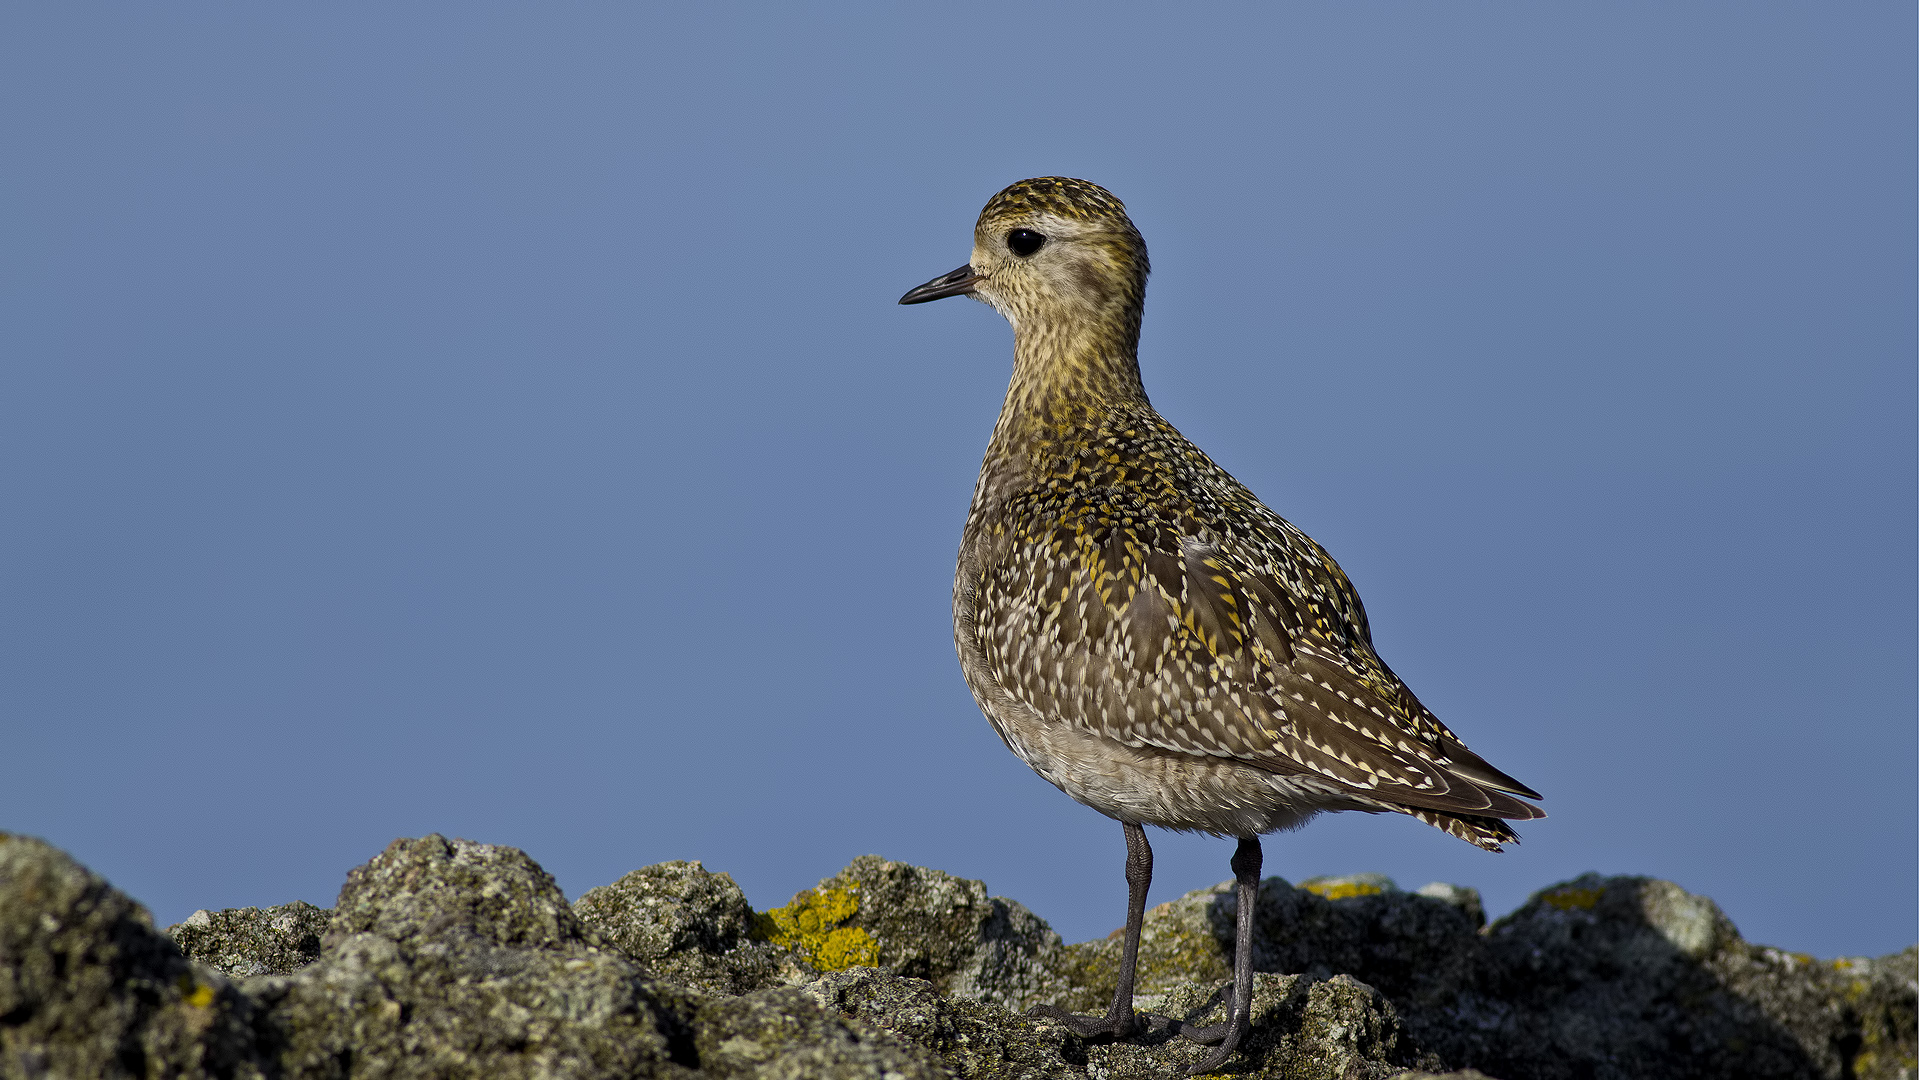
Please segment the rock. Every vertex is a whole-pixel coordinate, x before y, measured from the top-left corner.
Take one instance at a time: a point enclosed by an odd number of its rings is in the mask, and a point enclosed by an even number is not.
[[[1514,914],[1483,930],[1477,894],[1455,886],[1431,886],[1406,894],[1378,875],[1314,879],[1295,889],[1276,877],[1261,883],[1255,918],[1255,969],[1325,979],[1342,972],[1382,992],[1393,1004],[1411,1042],[1453,1066],[1471,1066],[1508,1078],[1755,1077],[1912,1077],[1916,1047],[1914,951],[1876,960],[1818,961],[1747,943],[1710,901],[1654,879],[1587,877],[1545,890]],[[1228,981],[1236,899],[1230,881],[1150,909],[1143,927],[1137,983],[1143,1004],[1188,984],[1217,988]],[[1038,997],[1083,1012],[1102,1012],[1113,991],[1121,944],[1117,937],[1054,949],[1042,958],[1047,980]]]
[[[857,1027],[793,990],[771,989],[738,996],[705,994],[650,976],[612,938],[654,959],[672,961],[736,951],[747,914],[728,895],[733,883],[687,863],[637,872],[583,906],[590,918],[578,917],[547,873],[516,849],[431,837],[397,841],[372,862],[349,873],[319,960],[289,977],[251,979],[243,987],[261,1002],[263,1041],[288,1079],[374,1075],[391,1078],[465,1076],[602,1078],[707,1076],[720,1078],[889,1077],[912,1080],[941,1076],[934,1055],[879,1032]],[[637,925],[649,909],[667,917],[663,926]]]
[[[926,980],[900,976],[870,967],[858,967],[828,974],[800,988],[827,1009],[862,1024],[891,1033],[903,1041],[932,1051],[951,1074],[958,1078],[1021,1077],[1036,1080],[1087,1076],[1085,1043],[1056,1023],[1011,1014],[996,1003],[941,994]],[[1161,1075],[1172,1075],[1163,1064]]]
[[[249,907],[216,911],[198,910],[182,922],[165,929],[184,955],[236,979],[265,974],[286,975],[319,958],[321,941],[328,928],[333,912],[299,901],[264,909]]]
[[[1052,1019],[1012,1016],[991,1003],[939,994],[932,984],[864,967],[827,975],[804,989],[827,1007],[935,1052],[953,1076],[966,1080],[1013,1076],[1047,1080],[1096,1076],[1111,1080],[1165,1080],[1206,1059],[1211,1048],[1169,1035],[1163,1027],[1123,1043],[1083,1040]],[[1406,1039],[1393,1007],[1375,991],[1343,976],[1321,982],[1298,976],[1260,975],[1255,982],[1252,1029],[1228,1067],[1239,1076],[1311,1080],[1382,1080],[1412,1064],[1440,1065],[1437,1058],[1417,1052]],[[1226,1018],[1219,990],[1190,985],[1142,1004],[1196,1024],[1214,1023]]]
[[[239,1080],[374,1077],[641,1078],[1167,1078],[1207,1057],[1208,1048],[1168,1035],[1166,1016],[1201,1025],[1221,1021],[1236,903],[1229,884],[1189,894],[1147,913],[1137,1005],[1156,1026],[1126,1042],[1081,1040],[1060,1023],[1016,1012],[1037,1001],[1102,1012],[1111,996],[1118,938],[1067,946],[1025,908],[941,872],[865,857],[782,907],[756,915],[730,879],[688,862],[644,868],[569,905],[549,876],[521,851],[435,836],[401,841],[350,874],[332,916],[308,905],[198,913],[164,936],[137,904],[45,843],[0,834],[0,1077],[218,1077]],[[1257,892],[1253,1029],[1226,1069],[1242,1076],[1374,1080],[1775,1077],[1887,1080],[1916,1073],[1916,953],[1827,962],[1747,943],[1712,902],[1656,879],[1588,876],[1550,888],[1488,927],[1472,889],[1435,884],[1409,894],[1377,874],[1287,882],[1268,878]]]
[[[1061,939],[1039,918],[1017,902],[988,895],[983,883],[873,856],[860,856],[838,874],[797,895],[788,905],[766,912],[757,934],[794,951],[817,970],[825,972],[870,965],[895,974],[929,981],[939,992],[995,1002],[1019,1011],[1046,998],[1035,996],[1049,983],[1042,957],[1061,947]]]
[[[417,840],[395,840],[380,856],[350,871],[337,902],[325,944],[337,943],[354,934],[370,933],[407,947],[454,940],[480,941],[500,948],[573,949],[584,944],[581,924],[553,879],[528,856],[517,849],[431,835]]]
[[[262,1005],[263,1044],[288,1079],[373,1075],[396,1078],[474,1075],[501,1077],[686,1076],[695,1062],[684,1018],[694,1007],[686,992],[650,983],[624,956],[591,945],[562,893],[540,867],[516,849],[431,837],[395,841],[379,857],[349,873],[319,960],[288,977],[258,977],[243,985]]]
[[[1434,881],[1414,891],[1417,895],[1440,901],[1461,911],[1470,921],[1477,930],[1485,927],[1487,920],[1479,891],[1470,887]]]
[[[889,1080],[945,1080],[947,1075],[935,1055],[870,1026],[856,1023],[821,1007],[817,999],[795,988],[778,988],[736,997],[710,999],[699,1008],[692,1027],[696,1055],[703,1074],[716,1077],[751,1077],[766,1080],[815,1080],[819,1078],[885,1078]]]
[[[368,864],[349,872],[318,960],[289,976],[254,977],[243,985],[261,1003],[263,1044],[287,1078],[331,1078],[356,1074],[383,1076],[671,1076],[692,1062],[680,1014],[690,1008],[676,993],[651,986],[629,960],[592,946],[554,879],[518,850],[429,836],[420,840],[397,840]]]
[[[1556,1078],[1705,1077],[1911,1077],[1916,1053],[1914,950],[1886,958],[1825,963],[1745,942],[1714,902],[1653,878],[1587,876],[1538,892],[1523,907],[1489,927],[1468,974],[1448,993],[1438,994],[1413,1028],[1426,1043],[1453,1064],[1471,1064],[1500,1076]]]
[[[154,930],[148,911],[58,850],[38,839],[0,833],[0,1077],[262,1077],[250,1025],[253,1005],[218,972],[187,960],[168,937]]]
[[[1447,989],[1462,977],[1478,944],[1475,921],[1457,904],[1397,890],[1387,878],[1369,874],[1363,878],[1316,879],[1310,884],[1337,897],[1333,899],[1274,877],[1263,880],[1256,898],[1254,956],[1255,970],[1325,979],[1343,972],[1383,991],[1403,1010]],[[1231,881],[1151,908],[1144,919],[1138,963],[1137,992],[1157,993],[1190,981],[1219,986],[1231,979],[1231,957],[1237,902]],[[1080,1011],[1103,1011],[1115,988],[1122,940],[1118,937],[1066,947],[1048,956],[1046,991],[1055,1003]]]
[[[757,914],[728,874],[707,872],[699,862],[668,862],[635,870],[611,885],[589,889],[572,905],[577,918],[603,941],[657,977],[708,993],[743,994],[803,979],[813,973],[787,950],[753,937]]]
[[[1378,895],[1400,891],[1392,879],[1384,874],[1367,872],[1358,874],[1335,876],[1318,876],[1302,881],[1298,887],[1325,899],[1334,900],[1347,899],[1352,897]]]
[[[1380,1080],[1411,1067],[1444,1068],[1441,1059],[1416,1047],[1391,1003],[1378,991],[1344,974],[1325,979],[1301,975],[1256,974],[1252,1003],[1252,1026],[1238,1053],[1252,1068],[1246,1075],[1275,1080]],[[1136,1076],[1165,1076],[1151,1071],[1155,1060],[1187,1068],[1205,1060],[1210,1048],[1176,1038],[1157,1050],[1120,1044],[1090,1049],[1114,1062],[1115,1076],[1122,1061],[1130,1063]],[[1162,996],[1154,1010],[1202,1026],[1226,1020],[1223,987],[1189,986]]]

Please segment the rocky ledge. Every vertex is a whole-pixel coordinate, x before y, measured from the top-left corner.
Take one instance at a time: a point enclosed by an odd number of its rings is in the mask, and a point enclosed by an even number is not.
[[[1154,1032],[1124,1043],[1088,1041],[1021,1011],[1043,1001],[1099,1012],[1112,991],[1118,939],[1068,945],[1022,905],[937,871],[865,856],[779,909],[756,912],[728,876],[685,861],[642,868],[569,904],[550,876],[522,851],[436,836],[399,841],[349,874],[336,905],[202,911],[161,933],[141,906],[47,843],[0,833],[0,1077],[485,1078],[1171,1078],[1206,1051]],[[1712,901],[1651,878],[1588,876],[1543,890],[1517,911],[1487,926],[1474,890],[1439,884],[1404,893],[1383,877],[1266,881],[1258,897],[1254,1030],[1226,1073],[1271,1078],[1744,1078],[1890,1078],[1916,1075],[1916,952],[1826,962],[1746,942]],[[1221,1017],[1236,900],[1225,884],[1153,908],[1142,937],[1140,1009],[1205,1023]]]

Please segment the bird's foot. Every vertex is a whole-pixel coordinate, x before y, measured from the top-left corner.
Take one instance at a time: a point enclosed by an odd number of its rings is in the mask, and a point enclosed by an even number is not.
[[[1073,1013],[1059,1006],[1037,1005],[1028,1009],[1026,1015],[1033,1017],[1047,1017],[1062,1023],[1077,1035],[1084,1038],[1106,1037],[1122,1040],[1142,1031],[1145,1027],[1130,1009],[1124,1013],[1111,1011],[1103,1016],[1086,1016]]]
[[[1177,1021],[1173,1026],[1173,1034],[1204,1044],[1218,1044],[1214,1052],[1203,1062],[1187,1069],[1187,1075],[1199,1075],[1215,1071],[1233,1054],[1250,1026],[1246,1019],[1237,1017],[1224,1022],[1203,1027]]]

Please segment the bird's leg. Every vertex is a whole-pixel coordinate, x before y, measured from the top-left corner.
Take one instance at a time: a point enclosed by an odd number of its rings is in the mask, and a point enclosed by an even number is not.
[[[1122,955],[1115,997],[1105,1017],[1080,1016],[1057,1006],[1039,1005],[1029,1010],[1029,1015],[1042,1015],[1058,1020],[1083,1037],[1102,1035],[1124,1038],[1133,1033],[1138,1025],[1132,1008],[1138,948],[1142,930],[1145,903],[1152,874],[1153,856],[1142,825],[1122,822],[1127,849],[1125,874],[1129,889],[1128,911]]]
[[[1250,1026],[1253,918],[1262,864],[1262,851],[1257,837],[1240,838],[1230,864],[1235,874],[1237,900],[1234,981],[1228,1005],[1229,1017],[1225,1022],[1202,1028],[1182,1024],[1177,1033],[1203,1043],[1220,1043],[1215,1052],[1204,1062],[1188,1070],[1190,1076],[1214,1071],[1232,1054]]]

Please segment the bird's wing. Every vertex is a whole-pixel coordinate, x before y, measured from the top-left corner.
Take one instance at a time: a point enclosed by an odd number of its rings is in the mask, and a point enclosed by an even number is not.
[[[1261,535],[1228,542],[1133,506],[1128,514],[1100,513],[1099,522],[1058,520],[999,549],[1011,557],[986,560],[977,585],[981,654],[997,684],[1047,718],[1081,727],[1126,745],[1242,761],[1281,772],[1316,774],[1386,802],[1458,814],[1514,818],[1540,817],[1542,812],[1513,796],[1539,796],[1467,750],[1374,654],[1358,597],[1333,559],[1297,529],[1266,511]]]

